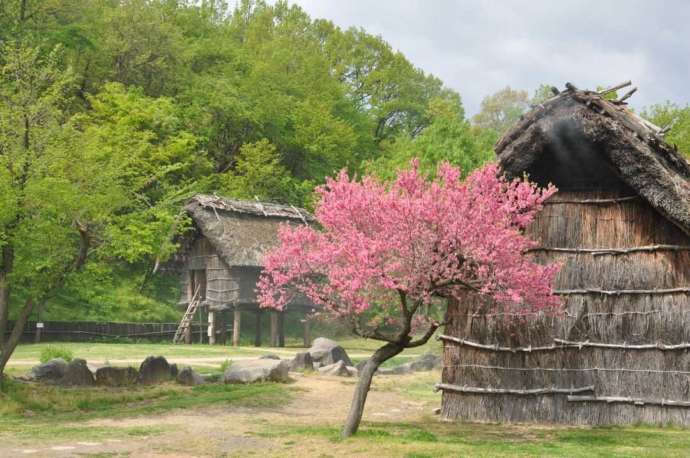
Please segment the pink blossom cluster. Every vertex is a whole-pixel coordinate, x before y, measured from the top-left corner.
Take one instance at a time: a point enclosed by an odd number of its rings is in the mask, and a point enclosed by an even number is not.
[[[460,170],[446,163],[440,165],[436,178],[429,182],[421,175],[414,161],[410,170],[402,171],[390,186],[366,176],[360,181],[350,179],[344,170],[316,190],[320,198],[315,213],[320,228],[282,226],[279,232],[280,245],[264,257],[264,272],[258,286],[262,306],[282,309],[298,291],[327,310],[340,315],[359,315],[377,305],[391,306],[398,303],[400,295],[423,304],[431,303],[433,297],[461,298],[470,291],[486,296],[495,307],[509,308],[514,311],[557,310],[561,304],[559,298],[553,295],[551,285],[560,265],[538,265],[523,254],[535,244],[522,234],[547,199],[557,191],[553,186],[542,189],[526,180],[508,180],[501,176],[496,165],[491,164],[476,171],[462,182]]]

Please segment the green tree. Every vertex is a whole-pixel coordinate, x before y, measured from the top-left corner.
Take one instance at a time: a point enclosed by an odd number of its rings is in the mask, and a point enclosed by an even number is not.
[[[666,141],[677,146],[679,150],[690,158],[690,104],[683,107],[667,101],[666,103],[654,105],[641,113],[644,118],[648,119],[653,123],[662,128],[671,127],[665,137]]]
[[[66,272],[79,266],[86,250],[83,223],[76,217],[57,211],[56,206],[64,199],[65,185],[52,174],[60,157],[58,145],[62,135],[62,124],[65,119],[64,108],[72,83],[72,74],[60,65],[60,49],[56,48],[47,55],[42,55],[39,50],[16,42],[8,42],[2,46],[0,56],[0,188],[3,202],[0,223],[0,348],[0,375],[20,336],[25,322],[32,310],[37,296],[41,296],[46,289],[59,283]],[[26,297],[18,315],[18,320],[8,340],[4,339],[15,292]],[[67,256],[62,252],[65,245],[80,246]]]
[[[400,169],[407,168],[413,158],[418,158],[421,172],[433,174],[440,162],[445,161],[460,167],[465,175],[493,158],[492,146],[496,139],[495,133],[491,130],[472,125],[464,119],[461,104],[452,103],[445,99],[434,99],[425,113],[430,123],[418,136],[400,135],[384,146],[384,155],[368,163],[368,171],[384,179],[393,179]]]
[[[60,65],[60,49],[43,57],[38,49],[11,43],[3,48],[0,87],[2,106],[0,113],[0,170],[0,191],[4,197],[0,235],[2,246],[2,267],[0,271],[0,310],[3,337],[11,308],[16,308],[15,323],[9,338],[3,342],[0,358],[0,375],[20,337],[27,319],[36,305],[42,304],[76,276],[88,260],[112,262],[118,258],[132,262],[147,256],[163,256],[172,250],[170,232],[186,192],[192,193],[196,177],[205,175],[209,167],[203,155],[196,154],[196,139],[180,129],[174,106],[169,99],[151,99],[117,84],[107,85],[101,93],[91,98],[92,110],[87,114],[69,117],[65,109],[74,93],[71,72]]]
[[[301,183],[292,177],[288,170],[282,164],[276,147],[265,139],[258,142],[243,145],[239,152],[236,166],[221,177],[221,183],[220,192],[225,195],[242,199],[256,199],[287,203],[298,202],[305,202],[313,186],[309,181]]]
[[[513,90],[508,86],[493,94],[482,99],[480,111],[473,118],[473,122],[480,127],[493,130],[499,134],[503,134],[518,121],[521,116],[529,109],[530,103],[529,97],[527,91],[521,90]]]

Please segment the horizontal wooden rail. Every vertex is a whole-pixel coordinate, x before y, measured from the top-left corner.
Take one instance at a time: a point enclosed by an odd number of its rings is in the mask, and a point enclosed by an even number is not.
[[[637,315],[645,315],[661,313],[661,310],[651,310],[649,311],[632,311],[610,312],[592,312],[581,314],[575,314],[567,311],[563,315],[568,318],[578,319],[591,316],[614,316]],[[555,314],[548,314],[543,311],[530,311],[526,312],[503,312],[481,313],[474,313],[468,316],[473,318],[480,317],[512,316],[519,316],[538,315],[551,316],[559,318],[559,315]]]
[[[571,395],[567,397],[567,401],[572,402],[594,402],[617,403],[622,403],[633,404],[637,406],[656,405],[667,407],[690,407],[690,401],[669,400],[663,399],[650,399],[626,397],[606,396],[579,396]]]
[[[594,392],[594,385],[574,388],[564,388],[548,387],[533,389],[510,389],[488,388],[464,386],[444,383],[437,383],[434,388],[435,391],[450,391],[462,393],[483,394],[503,394],[528,396],[533,395],[558,394],[566,394],[571,395],[575,393]]]
[[[595,294],[611,296],[628,295],[654,295],[677,294],[690,294],[690,287],[676,287],[678,288],[654,289],[645,289],[635,290],[631,289],[615,290],[607,290],[594,288],[582,289],[555,290],[554,295],[578,295]]]
[[[635,350],[656,350],[669,351],[690,349],[690,343],[668,344],[661,343],[645,344],[629,344],[625,343],[619,344],[599,342],[592,342],[586,341],[582,342],[559,339],[554,339],[554,342],[569,347],[582,348],[587,347],[612,349]]]
[[[635,200],[641,198],[636,195],[634,196],[627,196],[615,198],[587,199],[574,199],[552,200],[548,200],[544,203],[545,205],[562,204],[566,204],[601,205],[612,204],[629,201]]]
[[[445,342],[450,342],[458,344],[458,345],[497,352],[509,352],[514,353],[523,352],[528,353],[542,351],[552,351],[560,348],[556,345],[528,347],[510,347],[504,346],[483,344],[464,339],[446,335],[438,335],[436,340],[441,340]]]
[[[669,251],[679,252],[684,251],[690,251],[690,246],[682,245],[659,244],[657,245],[652,245],[624,248],[573,248],[551,247],[534,247],[526,250],[525,253],[538,252],[553,252],[579,254],[589,254],[593,256],[597,256],[612,255],[612,256],[643,252],[654,253],[656,252]]]
[[[545,351],[552,351],[568,349],[597,348],[628,350],[647,350],[678,351],[690,349],[690,343],[668,344],[661,343],[643,344],[611,343],[583,341],[573,341],[555,338],[553,339],[554,344],[546,346],[513,347],[478,343],[470,340],[446,335],[438,335],[437,340],[454,343],[463,346],[495,352],[526,353]]]
[[[444,365],[443,368],[468,368],[526,372],[620,372],[643,373],[668,374],[681,375],[690,375],[690,371],[670,370],[646,369],[612,368],[568,368],[546,367],[513,367],[497,366],[477,364],[452,364],[450,365]]]

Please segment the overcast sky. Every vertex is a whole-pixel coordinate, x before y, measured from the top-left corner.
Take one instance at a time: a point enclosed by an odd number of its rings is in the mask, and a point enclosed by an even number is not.
[[[475,114],[483,97],[506,86],[533,91],[542,82],[562,88],[566,80],[582,88],[609,86],[630,79],[640,89],[631,100],[631,105],[637,108],[668,100],[684,105],[690,102],[690,1],[678,0],[493,0],[290,0],[300,5],[314,18],[326,18],[343,28],[355,26],[382,37],[417,66],[440,77],[446,84],[460,93],[468,114]]]

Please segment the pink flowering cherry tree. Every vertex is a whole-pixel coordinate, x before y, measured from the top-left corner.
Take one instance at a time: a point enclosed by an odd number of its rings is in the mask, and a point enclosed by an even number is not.
[[[433,318],[443,315],[436,308],[445,306],[444,300],[460,300],[469,292],[490,298],[495,307],[513,311],[558,310],[561,301],[553,294],[551,285],[559,265],[538,265],[523,255],[534,244],[522,232],[556,189],[552,186],[542,189],[525,180],[507,180],[500,175],[496,165],[488,165],[461,181],[460,170],[446,163],[439,166],[435,180],[426,180],[413,161],[412,169],[399,172],[396,180],[388,185],[368,176],[357,182],[343,171],[317,189],[319,200],[314,213],[320,227],[282,227],[279,233],[280,245],[264,257],[264,271],[259,283],[260,302],[265,307],[282,310],[295,294],[304,294],[325,311],[349,323],[356,335],[385,342],[363,366],[347,420],[342,433],[346,438],[357,431],[373,375],[382,363],[409,348],[424,345],[441,324]]]

